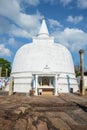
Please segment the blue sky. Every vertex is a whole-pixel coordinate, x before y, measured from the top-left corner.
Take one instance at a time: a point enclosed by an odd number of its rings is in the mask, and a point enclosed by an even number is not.
[[[50,34],[55,37],[55,41],[67,47],[70,51],[72,55],[74,62],[75,66],[79,64],[79,55],[78,51],[81,49],[85,50],[84,60],[85,64],[85,70],[87,70],[87,56],[86,58],[87,52],[87,0],[0,0],[0,57],[4,58],[12,62],[13,62],[14,57],[16,52],[22,45],[32,41],[31,40],[32,36],[36,36],[38,34],[43,16],[46,18],[46,21],[48,28]]]

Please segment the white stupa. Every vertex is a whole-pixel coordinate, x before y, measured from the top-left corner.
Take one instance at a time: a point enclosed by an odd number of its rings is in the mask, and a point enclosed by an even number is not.
[[[12,68],[12,72],[11,74],[14,78],[14,92],[22,92],[29,93],[29,91],[33,89],[36,92],[33,94],[38,95],[49,94],[58,95],[58,93],[69,93],[72,88],[73,92],[77,92],[78,88],[74,70],[74,67],[72,57],[68,49],[65,47],[58,43],[54,43],[54,38],[52,37],[50,37],[46,24],[45,19],[43,19],[41,27],[39,33],[36,37],[33,38],[33,42],[28,44],[23,45],[17,52],[15,56]]]

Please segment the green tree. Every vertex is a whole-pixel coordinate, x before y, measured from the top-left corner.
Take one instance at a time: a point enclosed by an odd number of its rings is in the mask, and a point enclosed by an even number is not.
[[[6,76],[6,68],[8,70],[7,77],[9,77],[11,72],[11,63],[8,61],[2,58],[0,58],[0,67],[2,67],[2,69],[1,76],[4,77]]]
[[[80,76],[80,69],[79,65],[75,65],[75,71],[76,77],[79,76]]]

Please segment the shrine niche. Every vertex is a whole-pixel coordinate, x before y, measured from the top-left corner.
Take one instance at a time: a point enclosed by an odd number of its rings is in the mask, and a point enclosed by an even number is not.
[[[49,87],[49,79],[47,77],[43,77],[42,80],[42,85],[48,85]]]

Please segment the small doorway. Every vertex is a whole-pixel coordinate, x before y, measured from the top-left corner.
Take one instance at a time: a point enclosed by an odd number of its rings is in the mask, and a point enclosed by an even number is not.
[[[49,78],[47,77],[43,77],[42,80],[42,85],[46,85],[49,86]]]

